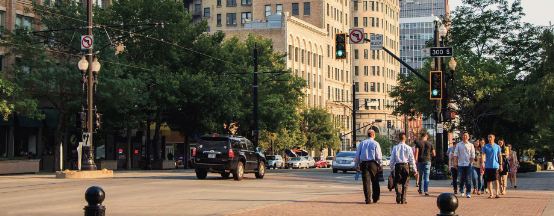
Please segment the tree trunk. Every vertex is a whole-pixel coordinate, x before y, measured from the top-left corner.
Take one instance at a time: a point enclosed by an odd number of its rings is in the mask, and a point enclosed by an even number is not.
[[[60,117],[59,115],[58,124],[55,133],[55,148],[54,167],[54,171],[62,171],[63,167],[61,158],[63,158],[62,147],[62,145],[63,133],[59,132],[62,130],[62,125],[64,116],[60,111]]]
[[[127,147],[126,152],[127,156],[126,161],[126,168],[127,170],[131,169],[131,158],[133,155],[131,151],[132,139],[132,129],[133,128],[129,127],[127,129]]]
[[[155,146],[154,158],[155,160],[159,160],[161,157],[161,146],[160,131],[162,118],[161,111],[158,111],[157,114],[155,130],[155,133],[153,138],[153,142]]]

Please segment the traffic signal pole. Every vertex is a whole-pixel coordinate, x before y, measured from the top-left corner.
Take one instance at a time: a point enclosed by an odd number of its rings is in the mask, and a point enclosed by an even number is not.
[[[438,133],[438,130],[435,138],[436,142],[437,156],[435,159],[435,169],[434,180],[442,180],[446,178],[446,176],[443,172],[443,157],[444,159],[443,152],[443,138],[442,140],[443,133]],[[436,125],[435,130],[437,130],[437,124],[442,121],[441,108],[442,103],[445,99],[444,90],[445,88],[444,83],[444,79],[441,79],[443,90],[441,93],[442,100],[435,101],[437,106],[436,113],[436,117],[435,121]],[[435,48],[440,46],[438,26],[438,22],[435,22],[434,38],[435,40]],[[441,58],[435,58],[435,70],[438,71],[440,70],[440,64]],[[444,72],[443,75],[444,77]]]
[[[254,140],[253,138],[254,142],[253,143],[255,147],[258,147],[258,140],[259,136],[258,125],[258,52],[257,45],[255,45],[254,52],[254,81],[253,85],[254,89],[253,95],[254,95],[253,115],[254,120],[253,125],[253,130],[256,132],[253,134]]]
[[[92,66],[93,68],[93,50],[88,48],[86,56],[88,63],[88,67],[87,72],[88,76],[87,95],[87,132],[89,135],[87,145],[84,146],[83,151],[84,155],[81,170],[96,170],[97,168],[94,162],[93,133],[93,88],[94,84]],[[92,29],[93,27],[92,12],[92,0],[87,0],[87,35],[93,35]]]
[[[355,82],[353,82],[353,86],[352,103],[353,103],[352,116],[353,121],[352,124],[353,132],[352,139],[353,143],[353,147],[356,149],[357,146],[356,145],[357,131],[356,126],[356,111],[358,106],[355,101],[356,101],[356,86]]]

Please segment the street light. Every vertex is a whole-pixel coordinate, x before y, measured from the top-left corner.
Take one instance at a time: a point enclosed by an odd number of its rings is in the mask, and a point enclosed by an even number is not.
[[[453,72],[454,70],[455,72],[456,65],[457,67],[457,63],[454,58],[453,56],[449,62],[449,66]]]
[[[96,57],[95,57],[93,62],[92,64],[92,68],[93,72],[98,73],[101,67],[101,66]]]
[[[446,37],[447,31],[446,27],[442,26],[439,28],[439,36],[442,38]]]
[[[85,57],[83,56],[79,62],[78,61],[78,66],[79,70],[84,71],[86,71],[88,68],[89,64]]]

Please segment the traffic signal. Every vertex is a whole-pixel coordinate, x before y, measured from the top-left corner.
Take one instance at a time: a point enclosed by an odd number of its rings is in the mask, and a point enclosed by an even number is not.
[[[79,112],[76,114],[75,123],[77,125],[75,125],[77,129],[80,129],[84,131],[87,131],[87,122],[86,113],[84,112]]]
[[[442,78],[442,71],[431,71],[430,74],[430,100],[441,100],[442,98],[443,85]]]
[[[347,58],[346,47],[346,33],[336,33],[335,38],[335,42],[336,44],[335,49],[336,55],[335,59],[338,60],[344,60]]]
[[[444,120],[442,121],[447,122],[449,122],[455,119],[456,115],[455,117],[455,112],[453,111],[445,111],[444,114]]]
[[[94,130],[96,130],[101,129],[102,125],[102,124],[101,120],[103,115],[99,113],[95,113],[97,112],[93,113],[93,126]]]
[[[387,120],[387,128],[391,128],[391,120]]]

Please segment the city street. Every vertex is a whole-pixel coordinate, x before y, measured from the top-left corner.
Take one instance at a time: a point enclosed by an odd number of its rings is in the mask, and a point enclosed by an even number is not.
[[[430,197],[416,195],[415,181],[410,181],[408,205],[396,205],[394,199],[394,193],[386,190],[385,182],[381,182],[381,200],[376,204],[368,205],[364,203],[361,181],[354,181],[355,172],[344,174],[340,172],[335,174],[329,169],[289,170],[276,170],[270,169],[263,180],[255,179],[253,174],[245,174],[244,181],[235,181],[231,179],[223,179],[217,174],[209,174],[207,180],[197,180],[192,170],[154,171],[116,171],[111,179],[55,179],[53,174],[47,173],[20,175],[0,176],[0,215],[82,215],[85,204],[84,193],[88,187],[96,185],[102,187],[107,195],[103,204],[107,208],[106,215],[346,215],[374,213],[381,215],[434,215],[439,213],[436,203],[436,197],[442,192],[451,192],[450,181],[431,181]],[[458,215],[553,215],[554,203],[550,200],[554,194],[554,172],[544,172],[518,174],[518,190],[509,189],[507,195],[500,199],[487,199],[485,195],[474,196],[470,199],[459,197]],[[387,169],[384,176],[388,176]]]

